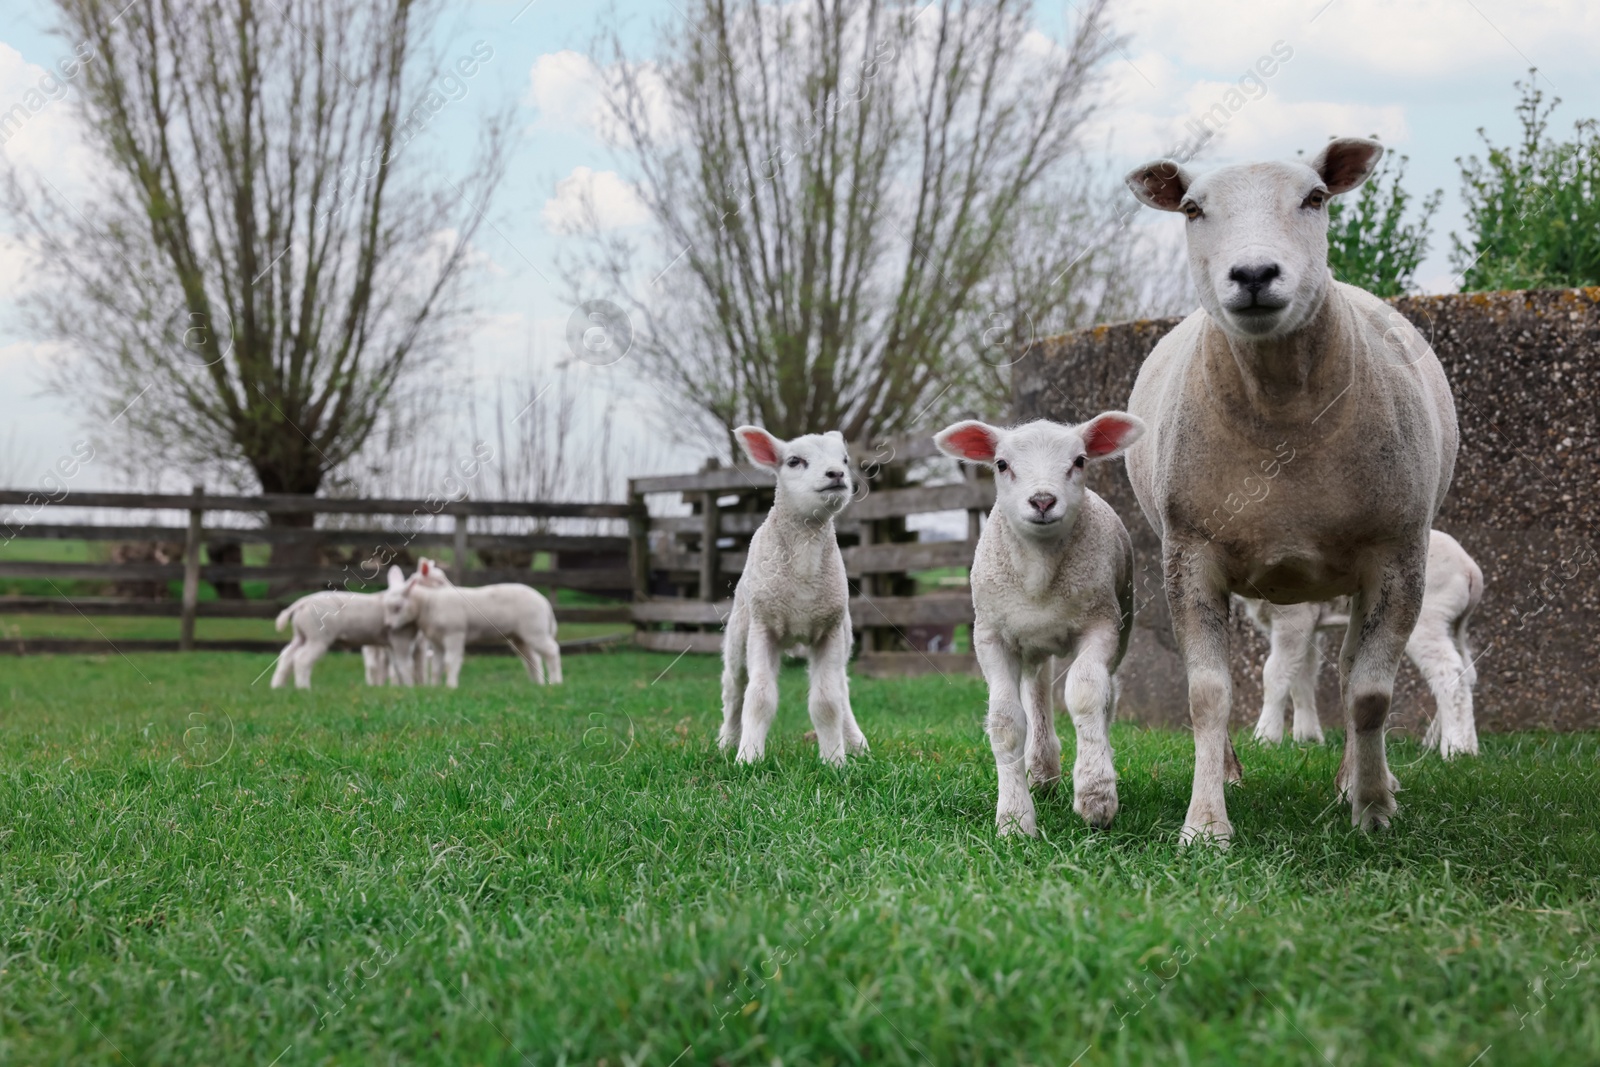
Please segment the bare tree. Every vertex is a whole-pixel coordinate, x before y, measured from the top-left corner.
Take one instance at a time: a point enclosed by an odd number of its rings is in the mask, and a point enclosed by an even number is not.
[[[438,7],[427,0],[143,0],[57,0],[59,35],[93,46],[79,79],[89,140],[104,162],[91,202],[76,204],[13,171],[8,182],[11,204],[37,232],[46,277],[29,304],[43,333],[72,343],[81,355],[53,383],[109,423],[114,415],[145,465],[236,465],[268,493],[312,493],[366,441],[409,376],[435,357],[464,310],[460,287],[470,242],[503,172],[502,121],[490,122],[476,159],[457,183],[428,169],[408,145],[450,101],[439,83],[486,59],[482,48],[441,70],[423,52]],[[309,526],[311,515],[277,515],[279,525]]]
[[[784,436],[835,426],[854,439],[904,429],[931,403],[952,403],[986,376],[972,365],[990,314],[1013,308],[985,302],[1006,288],[999,278],[1015,256],[1043,257],[1057,283],[1028,293],[1041,320],[1073,298],[1067,249],[1017,248],[1018,241],[1060,231],[1031,224],[1076,158],[1084,123],[1095,107],[1099,61],[1116,45],[1105,24],[1106,0],[1085,2],[1067,41],[1053,43],[1035,31],[1029,0],[943,0],[933,9],[886,0],[822,0],[797,6],[761,0],[698,0],[663,37],[660,56],[631,58],[618,37],[608,41],[608,118],[658,232],[646,257],[630,242],[600,232],[569,276],[579,291],[597,274],[642,320],[635,348],[650,373],[723,429],[753,420]],[[636,277],[641,257],[656,260],[651,281]]]

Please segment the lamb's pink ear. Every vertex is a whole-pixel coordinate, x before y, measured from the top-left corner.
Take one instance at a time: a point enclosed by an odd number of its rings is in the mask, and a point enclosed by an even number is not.
[[[1111,411],[1100,414],[1081,427],[1087,456],[1092,460],[1107,459],[1121,454],[1143,434],[1146,428],[1144,422],[1136,416],[1120,411]]]
[[[1176,162],[1164,158],[1141,165],[1128,173],[1124,180],[1126,185],[1140,202],[1158,210],[1177,211],[1193,178]]]
[[[934,442],[941,452],[952,457],[974,462],[993,462],[1000,432],[994,427],[977,420],[964,420],[948,427],[934,436]]]
[[[1337,138],[1330,141],[1310,163],[1311,168],[1318,173],[1331,194],[1338,195],[1358,187],[1370,177],[1384,152],[1383,146],[1377,141],[1365,138]]]
[[[757,466],[775,469],[781,465],[781,455],[784,443],[763,429],[748,425],[737,428],[734,433],[747,457]]]
[[[419,560],[418,568],[414,576],[420,580],[427,580],[432,577],[435,566],[430,559],[424,557]]]

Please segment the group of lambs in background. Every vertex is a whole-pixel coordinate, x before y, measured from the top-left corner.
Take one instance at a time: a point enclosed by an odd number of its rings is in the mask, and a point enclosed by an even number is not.
[[[989,691],[986,725],[998,773],[997,829],[1002,834],[1038,832],[1030,786],[1051,790],[1063,776],[1053,706],[1052,658],[1070,660],[1060,690],[1075,730],[1074,808],[1090,825],[1108,826],[1119,806],[1108,730],[1118,697],[1114,675],[1128,648],[1134,615],[1132,542],[1115,510],[1085,486],[1087,466],[1125,455],[1133,493],[1162,544],[1161,574],[1187,676],[1196,755],[1192,797],[1180,839],[1226,845],[1232,836],[1223,787],[1243,774],[1227,730],[1231,704],[1228,623],[1232,602],[1241,598],[1272,641],[1257,739],[1280,743],[1286,700],[1294,701],[1296,740],[1321,742],[1314,701],[1320,630],[1344,629],[1338,660],[1347,739],[1335,786],[1361,829],[1385,828],[1397,808],[1383,736],[1400,659],[1409,655],[1428,681],[1439,709],[1426,738],[1445,758],[1478,752],[1466,626],[1483,592],[1483,574],[1457,541],[1431,527],[1452,478],[1459,441],[1454,402],[1436,354],[1406,319],[1372,294],[1332,279],[1327,264],[1327,201],[1366,182],[1384,150],[1373,140],[1340,137],[1309,161],[1233,165],[1197,178],[1169,159],[1136,168],[1125,181],[1144,205],[1185,215],[1190,271],[1202,306],[1162,340],[1144,362],[1127,405],[1074,426],[1040,420],[1010,430],[968,419],[935,435],[941,452],[993,470],[997,494],[972,563],[973,647]],[[752,540],[725,637],[721,745],[744,763],[760,759],[777,704],[779,658],[793,644],[810,648],[810,714],[823,760],[836,764],[868,746],[851,713],[845,669],[851,635],[846,574],[833,526],[852,495],[849,456],[837,431],[781,441],[756,426],[734,431],[749,460],[777,475],[776,503]]]
[[[406,579],[399,566],[390,566],[386,592],[369,594],[335,590],[315,593],[299,599],[277,616],[276,629],[294,628],[292,639],[279,655],[271,685],[276,688],[285,684],[292,673],[297,688],[309,688],[313,665],[337,642],[362,647],[368,684],[437,684],[441,660],[445,685],[456,689],[467,643],[500,639],[508,642],[524,663],[535,684],[563,681],[554,610],[548,600],[535,589],[515,582],[470,588],[454,586],[437,563],[424,557],[413,575]]]

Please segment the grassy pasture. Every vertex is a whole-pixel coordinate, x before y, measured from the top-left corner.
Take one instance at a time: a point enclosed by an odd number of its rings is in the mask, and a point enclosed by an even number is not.
[[[772,754],[761,767],[737,767],[715,750],[716,662],[624,652],[569,658],[567,685],[535,691],[507,657],[470,660],[461,691],[364,689],[357,656],[330,655],[308,694],[251,684],[271,657],[223,654],[29,658],[0,665],[0,1063],[844,1064],[1007,1063],[1571,1064],[1600,1062],[1600,982],[1595,976],[1600,797],[1596,736],[1488,735],[1484,758],[1446,766],[1401,738],[1390,749],[1405,790],[1395,831],[1368,839],[1330,795],[1338,748],[1264,750],[1240,738],[1247,779],[1228,798],[1238,837],[1228,853],[1177,847],[1193,756],[1187,736],[1119,725],[1114,732],[1123,808],[1112,831],[1088,831],[1060,795],[1041,802],[1041,840],[1000,842],[993,834],[993,767],[981,729],[983,686],[969,678],[854,682],[855,707],[874,752],[841,772],[820,766],[806,740],[802,672],[788,671]]]

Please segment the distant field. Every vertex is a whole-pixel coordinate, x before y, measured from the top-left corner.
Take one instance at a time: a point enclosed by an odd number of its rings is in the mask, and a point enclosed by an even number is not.
[[[271,658],[237,653],[0,659],[0,1063],[822,1064],[1575,1064],[1600,1062],[1597,736],[1488,735],[1483,757],[1446,766],[1405,740],[1391,745],[1403,805],[1393,833],[1371,838],[1353,832],[1330,790],[1338,748],[1264,750],[1239,738],[1247,779],[1228,798],[1239,836],[1228,853],[1177,847],[1193,756],[1186,735],[1116,726],[1122,810],[1110,832],[1089,832],[1062,795],[1042,801],[1039,841],[996,840],[992,762],[981,729],[984,688],[971,678],[853,681],[857,713],[874,751],[840,772],[820,765],[806,731],[802,672],[788,669],[772,753],[759,767],[736,766],[714,748],[717,661],[627,652],[569,658],[567,685],[535,690],[508,658],[469,659],[460,691],[363,688],[355,655],[330,657],[311,692],[272,691],[258,677]]]

